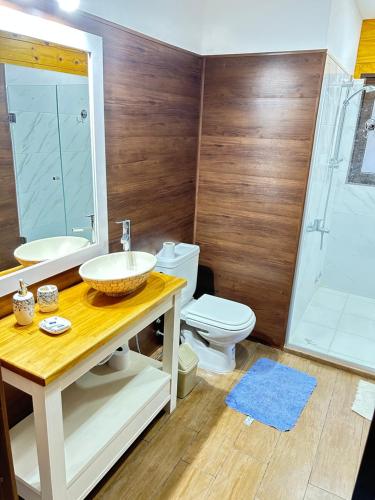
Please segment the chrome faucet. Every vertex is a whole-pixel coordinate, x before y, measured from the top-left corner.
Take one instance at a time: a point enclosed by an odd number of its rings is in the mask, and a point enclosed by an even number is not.
[[[75,233],[81,233],[87,231],[91,231],[91,243],[95,243],[96,241],[95,228],[95,216],[94,214],[90,214],[85,216],[86,217],[90,219],[90,227],[78,227],[72,228],[72,232]]]
[[[125,220],[117,222],[117,224],[122,224],[122,234],[120,242],[121,242],[124,251],[131,251],[131,221],[129,220]]]

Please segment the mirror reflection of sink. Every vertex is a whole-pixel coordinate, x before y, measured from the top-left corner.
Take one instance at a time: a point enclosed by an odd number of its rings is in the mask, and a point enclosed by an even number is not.
[[[90,241],[87,239],[82,237],[68,236],[59,236],[55,237],[47,238],[32,241],[21,245],[15,249],[14,256],[19,263],[26,267],[44,261],[58,258],[69,254],[90,245]]]
[[[84,281],[93,288],[110,296],[121,296],[131,293],[144,284],[152,271],[156,265],[156,257],[146,252],[130,251],[103,255],[90,260],[82,265],[79,270],[79,274]]]

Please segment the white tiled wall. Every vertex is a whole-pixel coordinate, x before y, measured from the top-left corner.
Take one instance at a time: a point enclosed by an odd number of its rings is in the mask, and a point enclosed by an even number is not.
[[[59,111],[58,117],[59,123],[62,170],[64,186],[67,234],[72,234],[73,227],[86,227],[90,225],[86,216],[93,213],[93,191],[89,109],[89,98],[87,85],[78,84],[74,85],[57,85],[57,99]],[[91,239],[91,233],[87,231],[79,234]],[[84,109],[87,113],[87,118],[82,119],[81,113]]]
[[[342,83],[350,78],[329,56],[327,58],[316,130],[312,162],[302,230],[294,291],[294,299],[291,311],[291,329],[295,328],[301,318],[315,291],[320,284],[322,275],[327,244],[327,235],[321,250],[321,237],[319,232],[307,232],[307,227],[313,223],[315,219],[323,218],[325,204],[329,183],[329,172],[328,163],[331,156],[338,112],[344,97]],[[330,224],[332,213],[332,205],[329,206],[327,224]],[[333,198],[336,184],[336,172],[333,184]]]
[[[349,184],[345,183],[351,155],[360,103],[360,96],[353,98],[348,107],[343,135],[342,152],[343,161],[338,172],[338,184],[334,202],[333,215],[331,224],[322,282],[324,286],[348,293],[375,298],[375,186],[370,186]]]

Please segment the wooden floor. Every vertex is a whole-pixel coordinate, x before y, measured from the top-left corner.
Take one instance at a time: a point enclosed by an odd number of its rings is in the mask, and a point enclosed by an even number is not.
[[[360,377],[347,372],[254,343],[245,340],[238,349],[238,369],[231,375],[214,375],[200,370],[198,385],[186,399],[180,400],[176,411],[170,416],[162,414],[103,480],[88,498],[109,500],[166,499],[300,500],[329,500],[350,499],[370,423],[352,411],[351,407]],[[245,416],[226,407],[223,398],[249,367],[260,357],[267,357],[315,376],[319,383],[293,431],[283,433],[257,422],[247,426],[243,423]]]

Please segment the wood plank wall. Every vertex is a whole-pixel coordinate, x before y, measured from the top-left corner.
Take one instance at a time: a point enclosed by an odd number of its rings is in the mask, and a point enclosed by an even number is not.
[[[0,63],[0,226],[1,230],[0,247],[0,271],[4,269],[16,266],[18,264],[13,255],[13,251],[20,243],[19,237],[18,218],[15,181],[11,140],[8,119],[8,114],[6,96],[4,65]]]
[[[64,15],[55,2],[40,0],[7,2],[0,0],[0,4],[20,8],[26,12],[56,20],[103,37],[106,149],[110,250],[115,251],[121,250],[120,241],[121,229],[115,222],[129,217],[132,221],[132,240],[134,249],[156,252],[165,240],[193,242],[196,168],[201,87],[201,58],[186,51],[157,42],[108,22],[81,12],[71,15]],[[11,426],[29,411],[29,401],[11,388],[6,387]],[[152,351],[157,342],[154,332],[147,330],[140,335],[142,352],[146,353]],[[4,310],[8,311],[7,298],[2,301]],[[74,272],[71,277],[71,283],[77,282]]]
[[[206,59],[196,221],[196,241],[201,247],[201,262],[214,270],[217,295],[249,305],[257,315],[256,336],[269,344],[282,346],[284,342],[294,270],[318,105],[325,60],[325,51],[305,53],[243,56],[210,57]]]

